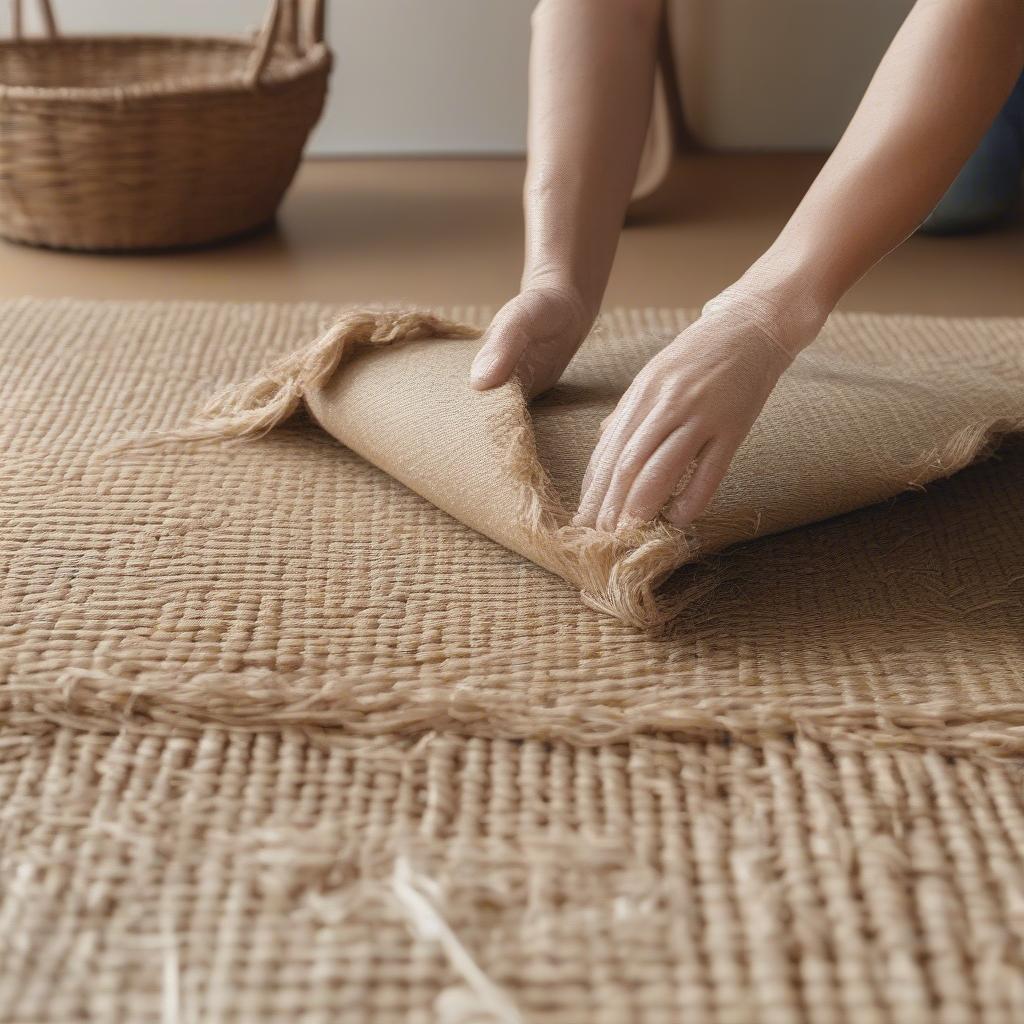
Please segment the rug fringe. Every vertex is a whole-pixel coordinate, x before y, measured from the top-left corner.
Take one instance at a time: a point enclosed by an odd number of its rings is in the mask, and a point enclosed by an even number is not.
[[[374,310],[360,309],[346,312],[312,342],[272,363],[247,380],[229,385],[211,397],[191,423],[167,431],[123,438],[111,449],[140,448],[177,442],[253,439],[264,435],[294,415],[308,392],[327,383],[345,359],[356,349],[390,345],[406,341],[448,338],[472,338],[480,335],[477,328],[426,312],[413,310]]]

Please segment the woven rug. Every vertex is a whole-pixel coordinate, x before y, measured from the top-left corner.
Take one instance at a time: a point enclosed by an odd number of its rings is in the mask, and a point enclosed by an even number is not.
[[[739,545],[667,582],[704,595],[668,625],[648,632],[585,605],[563,580],[458,522],[297,415],[258,441],[114,450],[121,437],[186,426],[212,390],[241,381],[320,334],[339,312],[325,307],[24,302],[0,305],[0,915],[0,1021],[435,1021],[452,1024],[534,1021],[1015,1021],[1024,1013],[1024,815],[1020,768],[1024,728],[1024,449],[1017,443],[942,482],[824,522]],[[1024,334],[1023,323],[849,316],[833,324],[836,339],[937,334],[964,356]],[[604,321],[608,335],[666,337],[682,315],[617,313]],[[481,323],[485,311],[454,310],[453,318]]]
[[[244,378],[319,333],[337,311],[313,307],[20,303],[0,309],[3,489],[0,669],[8,683],[3,699],[18,721],[136,716],[167,730],[183,723],[340,725],[367,734],[442,727],[492,737],[560,738],[592,744],[658,728],[704,737],[795,730],[827,739],[1019,753],[1024,745],[1024,460],[1019,446],[924,490],[817,525],[730,549],[715,565],[685,570],[669,583],[691,591],[698,573],[717,585],[661,632],[643,632],[585,606],[564,582],[447,516],[301,418],[254,442],[109,450],[125,434],[165,430],[187,422],[213,389]],[[838,337],[936,332],[968,362],[973,345],[1022,336],[1019,321],[940,321],[839,317]],[[624,314],[605,323],[627,346],[639,320]]]
[[[0,909],[0,1020],[22,1022],[307,1022],[311,1024],[456,1024],[678,1022],[1015,1022],[1024,1007],[1024,793],[1017,767],[903,751],[835,752],[812,740],[768,740],[760,746],[686,743],[652,735],[598,748],[446,736],[309,741],[295,732],[249,734],[212,728],[172,738],[128,731],[112,736],[59,728],[0,747],[3,893]]]
[[[336,439],[464,523],[547,568],[578,588],[585,603],[643,629],[673,619],[703,588],[663,586],[673,571],[733,544],[847,512],[950,475],[992,449],[1007,433],[1024,427],[1024,364],[1018,332],[1008,320],[949,332],[937,323],[835,319],[810,352],[800,355],[783,377],[736,456],[707,512],[682,532],[660,517],[609,533],[570,524],[601,423],[646,363],[690,321],[685,312],[610,316],[591,334],[556,387],[529,407],[517,381],[481,395],[468,386],[469,368],[479,344],[476,329],[417,311],[354,310],[341,316],[321,335],[214,397],[197,421],[167,438],[177,443],[264,435],[303,407]]]

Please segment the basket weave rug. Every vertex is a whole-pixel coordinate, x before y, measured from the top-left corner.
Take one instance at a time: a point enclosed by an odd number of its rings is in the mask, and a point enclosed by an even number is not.
[[[1024,366],[1019,335],[1007,321],[964,333],[924,322],[836,318],[810,352],[800,355],[779,383],[737,455],[707,511],[683,533],[660,518],[612,534],[570,524],[601,422],[646,362],[689,321],[686,313],[607,317],[589,337],[556,387],[528,408],[518,381],[482,395],[468,387],[469,366],[479,344],[475,328],[414,311],[355,311],[340,316],[322,335],[213,398],[196,422],[173,435],[177,441],[261,436],[305,406],[332,436],[451,515],[568,580],[588,605],[642,628],[670,621],[702,588],[664,586],[672,571],[733,544],[847,512],[950,475],[989,451],[1005,436],[1024,425]]]
[[[338,312],[324,307],[22,301],[0,305],[0,674],[0,1020],[7,1021],[609,1021],[1015,1021],[1024,1010],[1024,790],[1024,449],[1016,442],[950,478],[858,511],[738,546],[666,583],[703,593],[669,624],[648,632],[585,605],[565,581],[453,519],[297,415],[254,443],[111,448],[121,436],[180,429],[212,390],[245,379],[324,331]],[[1009,352],[1024,323],[845,316],[831,325],[835,341],[938,337],[950,352]],[[621,340],[671,336],[683,313],[611,313],[602,329]],[[487,313],[466,308],[452,317],[479,324]]]

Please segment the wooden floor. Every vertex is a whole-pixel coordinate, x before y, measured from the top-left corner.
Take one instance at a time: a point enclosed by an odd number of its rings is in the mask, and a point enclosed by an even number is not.
[[[134,257],[82,255],[42,251],[0,243],[0,297],[46,296],[310,300],[344,303],[401,299],[422,304],[499,303],[515,291],[522,252],[520,197],[523,163],[517,160],[352,160],[308,162],[303,168],[273,230],[230,245],[182,253]],[[735,278],[770,241],[816,172],[822,158],[811,155],[701,155],[682,158],[665,187],[636,211],[625,231],[607,298],[607,305],[695,306]],[[843,305],[847,309],[974,315],[1024,314],[1024,223],[982,236],[953,239],[915,237],[876,268],[848,294]]]

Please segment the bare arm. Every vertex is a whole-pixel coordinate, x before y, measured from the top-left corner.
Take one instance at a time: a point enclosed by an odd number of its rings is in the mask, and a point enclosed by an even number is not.
[[[842,139],[773,245],[745,276],[755,289],[812,291],[816,302],[828,311],[871,266],[910,235],[936,205],[993,120],[1024,66],[1024,2],[1020,0],[918,0],[888,49]]]
[[[676,525],[685,526],[704,510],[767,398],[794,356],[813,341],[837,300],[861,276],[919,225],[943,194],[995,116],[1024,65],[1024,0],[918,0],[887,52],[843,138],[774,244],[739,280],[706,305],[702,316],[640,372],[606,425],[587,472],[578,523],[612,529],[627,519],[649,519],[662,510]],[[680,492],[677,484],[692,468],[692,475]]]
[[[524,195],[526,247],[521,293],[501,310],[488,332],[474,369],[473,384],[484,389],[506,382],[516,371],[533,393],[554,384],[593,323],[606,286],[626,208],[633,187],[650,114],[654,80],[657,36],[663,0],[541,0],[534,13],[530,66],[529,156]]]

